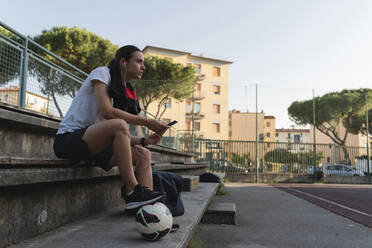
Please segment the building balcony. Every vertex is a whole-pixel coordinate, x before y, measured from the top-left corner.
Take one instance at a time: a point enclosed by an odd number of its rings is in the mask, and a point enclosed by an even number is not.
[[[204,113],[203,113],[199,111],[200,112],[194,112],[194,120],[199,120],[205,118],[205,117]],[[190,112],[186,112],[186,119],[192,119],[192,113]]]
[[[201,73],[197,71],[196,71],[195,75],[197,76],[199,80],[197,81],[201,81],[205,79],[206,78],[205,74]]]
[[[181,137],[191,137],[192,133],[192,130],[179,130],[179,133]],[[194,134],[196,138],[203,138],[205,137],[205,133],[203,131],[195,130],[194,129]]]
[[[194,95],[192,98],[192,96],[187,99],[193,100],[192,99],[194,96],[194,100],[203,100],[205,97],[205,92],[203,91],[194,91]]]

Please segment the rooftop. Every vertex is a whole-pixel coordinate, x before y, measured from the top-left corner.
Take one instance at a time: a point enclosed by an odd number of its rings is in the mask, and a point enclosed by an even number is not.
[[[198,58],[215,61],[222,63],[228,64],[232,64],[233,62],[225,60],[216,59],[214,58],[210,58],[202,56],[193,55],[189,52],[182,51],[171,49],[158,47],[152,46],[147,45],[142,51],[144,51],[143,52],[148,49],[160,50],[172,52],[181,54],[182,55],[186,55],[190,57],[197,58]]]

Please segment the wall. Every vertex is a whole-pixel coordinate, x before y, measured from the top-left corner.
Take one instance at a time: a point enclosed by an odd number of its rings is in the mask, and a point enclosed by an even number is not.
[[[260,173],[259,176],[259,183],[313,183],[313,175],[303,174],[305,175],[295,174],[288,174],[290,173],[282,174]],[[229,182],[252,183],[256,183],[256,174],[254,173],[247,173],[243,174],[226,174],[225,177]]]

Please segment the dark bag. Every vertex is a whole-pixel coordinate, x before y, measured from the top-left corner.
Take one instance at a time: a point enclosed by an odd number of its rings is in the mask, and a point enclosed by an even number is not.
[[[173,216],[179,216],[184,214],[184,206],[181,197],[181,193],[183,184],[183,180],[181,176],[177,174],[171,172],[159,171],[153,171],[153,188],[155,191],[159,191],[163,193],[163,198],[162,203],[168,207],[171,212]]]
[[[221,182],[220,178],[216,175],[212,173],[204,173],[199,176],[199,181],[202,182],[208,182],[217,183],[221,183]]]

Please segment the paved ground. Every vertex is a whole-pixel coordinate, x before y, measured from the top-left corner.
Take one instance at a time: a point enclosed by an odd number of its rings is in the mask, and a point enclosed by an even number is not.
[[[258,248],[269,247],[298,248],[302,247],[307,248],[321,247],[354,248],[372,248],[372,229],[351,220],[343,217],[279,189],[269,185],[244,184],[234,183],[228,183],[224,186],[229,195],[216,197],[221,197],[227,201],[235,201],[237,205],[238,215],[238,225],[234,226],[230,225],[222,225],[200,224],[196,233],[195,240],[201,240],[203,244],[201,247],[205,248],[210,247],[230,247],[235,248],[239,247]],[[372,199],[370,198],[365,202],[369,203]],[[285,189],[290,188],[287,184]]]
[[[372,228],[372,185],[322,185],[314,184],[316,185],[300,184],[278,184],[273,186],[285,191],[305,200],[343,216],[368,227]]]

